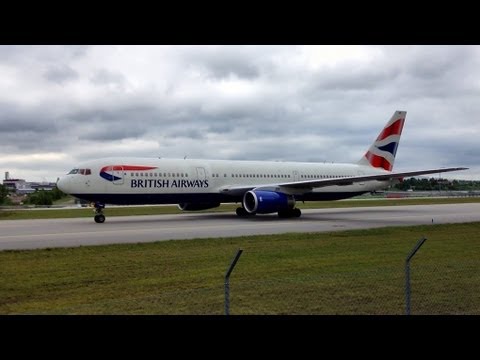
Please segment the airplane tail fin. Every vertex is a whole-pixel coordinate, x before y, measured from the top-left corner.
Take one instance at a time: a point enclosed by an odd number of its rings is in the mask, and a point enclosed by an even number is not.
[[[406,111],[395,111],[393,115],[374,142],[370,147],[366,153],[357,164],[364,165],[368,165],[373,167],[382,168],[388,171],[392,171],[396,153],[399,143],[406,115]]]

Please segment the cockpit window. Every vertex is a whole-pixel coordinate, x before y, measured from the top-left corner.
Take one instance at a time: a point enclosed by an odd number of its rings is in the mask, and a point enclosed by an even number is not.
[[[74,168],[76,169],[73,169],[68,173],[69,175],[72,174],[91,175],[91,169],[80,169]]]

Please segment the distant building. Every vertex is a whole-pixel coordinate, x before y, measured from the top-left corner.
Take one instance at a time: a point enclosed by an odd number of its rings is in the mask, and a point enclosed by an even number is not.
[[[43,190],[48,191],[52,190],[56,187],[56,183],[52,182],[44,182],[40,183],[36,182],[30,182],[28,183],[33,190]]]
[[[56,187],[56,183],[48,182],[26,182],[25,179],[10,179],[9,172],[5,172],[5,178],[3,181],[3,185],[11,192],[19,194],[27,194],[35,192],[37,190],[43,190],[50,191]]]
[[[12,192],[16,192],[18,188],[22,188],[25,187],[26,183],[27,182],[23,179],[12,179],[8,178],[8,179],[3,180],[3,184],[8,190]]]

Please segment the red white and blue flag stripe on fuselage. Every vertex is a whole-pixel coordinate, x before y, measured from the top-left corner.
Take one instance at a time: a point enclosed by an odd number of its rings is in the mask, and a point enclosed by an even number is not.
[[[156,169],[157,167],[146,166],[128,165],[109,165],[101,168],[100,171],[99,175],[104,179],[110,181],[117,181],[121,179],[121,178],[113,174],[112,172],[135,171],[143,171]]]

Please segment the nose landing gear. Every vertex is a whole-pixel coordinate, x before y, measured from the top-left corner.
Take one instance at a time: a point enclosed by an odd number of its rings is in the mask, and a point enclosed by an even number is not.
[[[94,205],[94,214],[95,212],[94,221],[97,223],[104,223],[105,221],[105,217],[103,213],[103,209],[105,208],[105,204],[97,202],[95,202]]]

